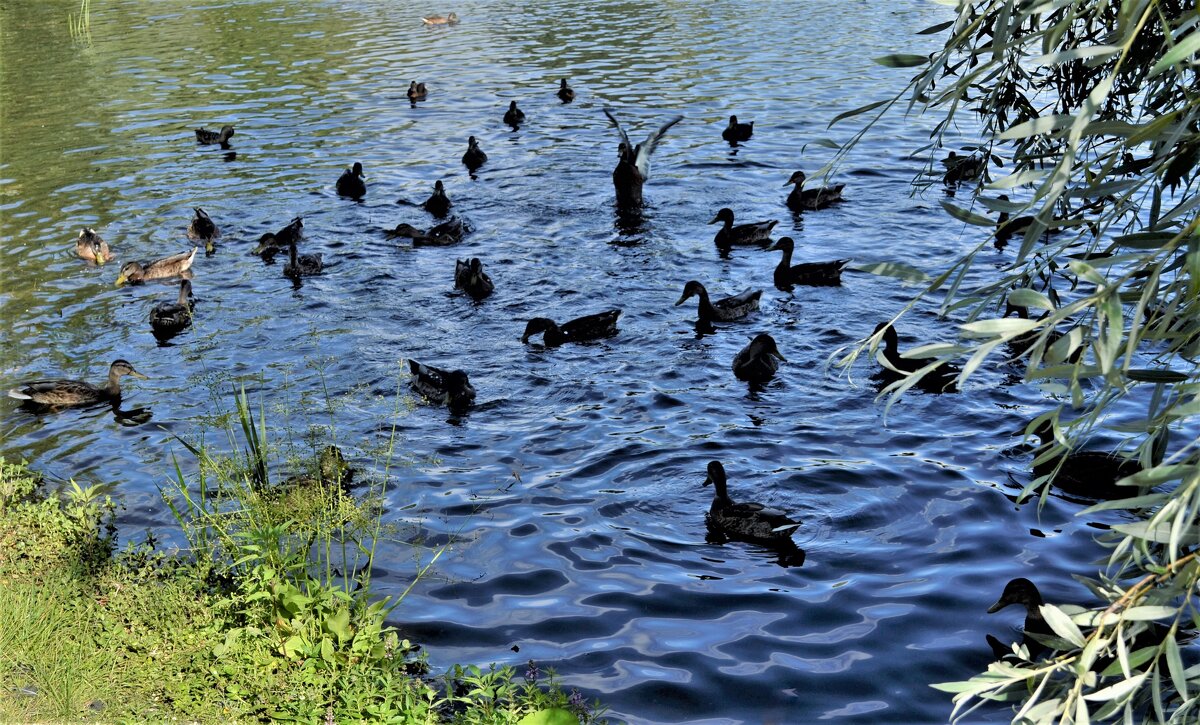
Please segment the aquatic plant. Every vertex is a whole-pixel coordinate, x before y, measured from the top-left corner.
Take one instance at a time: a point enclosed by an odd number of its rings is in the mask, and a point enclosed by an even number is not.
[[[80,5],[78,13],[73,13],[68,15],[68,23],[69,31],[73,39],[77,41],[90,40],[90,29],[91,25],[90,10],[90,0],[80,0]]]

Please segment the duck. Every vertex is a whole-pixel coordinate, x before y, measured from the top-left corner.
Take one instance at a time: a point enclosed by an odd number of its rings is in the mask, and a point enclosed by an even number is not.
[[[450,219],[437,225],[426,231],[406,223],[399,224],[393,229],[386,232],[390,237],[411,237],[414,246],[447,246],[458,243],[469,230],[464,221],[458,217],[451,217]]]
[[[177,254],[149,262],[128,262],[121,267],[116,285],[120,286],[126,282],[137,284],[150,280],[163,279],[182,275],[189,270],[194,260],[198,247],[193,247],[190,251]]]
[[[431,195],[426,201],[422,203],[422,207],[428,212],[439,218],[444,217],[448,212],[452,204],[445,192],[443,181],[439,180],[435,182],[434,190]]]
[[[891,382],[907,377],[936,362],[936,358],[903,358],[898,349],[898,333],[890,322],[879,323],[872,336],[882,334],[883,349],[882,355],[887,364],[882,368],[881,375],[884,381]],[[959,368],[948,363],[941,363],[924,376],[917,384],[923,391],[936,393],[957,391],[955,379],[960,372]]]
[[[994,614],[1013,604],[1018,604],[1024,607],[1026,613],[1023,630],[1024,632],[1023,643],[1027,648],[1032,660],[1050,649],[1030,635],[1057,637],[1041,614],[1040,607],[1045,603],[1039,591],[1032,581],[1024,577],[1011,579],[1006,585],[999,599],[987,609],[987,614]],[[1000,658],[1007,658],[1012,652],[989,634],[988,642],[992,645],[993,654]]]
[[[221,236],[220,231],[210,217],[202,208],[196,207],[194,211],[195,216],[191,221],[186,233],[188,238],[197,241],[201,241],[205,243],[206,254],[213,254],[215,250],[215,240]]]
[[[794,285],[827,286],[840,286],[842,270],[850,263],[850,259],[842,259],[826,262],[812,262],[793,265],[791,262],[794,249],[794,241],[789,237],[782,237],[769,249],[782,251],[782,257],[774,272],[774,282],[776,287],[786,291],[791,290]]]
[[[195,134],[197,142],[202,145],[220,144],[223,149],[229,149],[229,139],[235,135],[235,130],[233,125],[225,125],[219,131],[214,131],[208,130],[202,127],[195,129]]]
[[[483,165],[487,160],[487,155],[479,146],[476,137],[470,136],[468,139],[468,149],[464,153],[462,159],[462,163],[467,167],[469,171],[473,172]]]
[[[787,206],[794,211],[817,210],[825,208],[835,203],[844,201],[842,194],[845,184],[841,183],[830,186],[822,186],[816,189],[803,189],[807,178],[803,171],[796,171],[784,185],[795,185],[786,200]]]
[[[323,270],[322,254],[308,254],[302,255],[298,254],[297,242],[294,238],[288,246],[289,254],[289,260],[284,266],[282,270],[283,275],[294,280],[307,276],[313,276],[320,275]]]
[[[1037,344],[1043,333],[1037,330],[1033,330],[1013,337],[1006,343],[1012,355],[1011,361],[1015,361],[1030,354]],[[1030,319],[1027,307],[1006,302],[1005,318],[1013,314],[1024,320]],[[1063,333],[1051,329],[1046,335],[1043,351],[1047,349],[1063,336]],[[1074,363],[1078,361],[1085,348],[1081,345],[1075,349],[1067,359],[1067,362]],[[1040,319],[1044,319],[1051,313],[1047,310]]]
[[[721,249],[727,249],[732,246],[765,245],[771,242],[770,235],[773,228],[778,224],[778,220],[771,220],[734,226],[734,212],[729,208],[721,208],[709,223],[714,224],[722,221],[723,225],[718,231],[714,239],[716,246]]]
[[[461,289],[476,301],[482,300],[491,294],[494,290],[494,284],[488,275],[483,270],[481,260],[477,258],[472,258],[468,260],[456,260],[455,275],[455,289]]]
[[[722,138],[732,144],[750,139],[753,132],[753,122],[747,123],[739,123],[736,115],[731,115],[727,126],[722,133]]]
[[[426,84],[422,83],[418,83],[415,81],[410,81],[410,85],[407,91],[407,97],[412,102],[422,101],[426,100],[427,94]]]
[[[730,537],[764,544],[781,543],[791,543],[792,532],[802,524],[782,511],[769,508],[758,502],[734,502],[727,493],[727,473],[721,461],[712,460],[707,464],[707,475],[702,485],[713,485],[715,490],[713,501],[706,516],[706,522],[710,529],[716,529]]]
[[[961,157],[954,151],[950,151],[947,157],[941,162],[946,170],[943,175],[943,182],[949,186],[956,186],[964,182],[976,181],[982,177],[986,167],[985,157],[973,154]]]
[[[511,126],[515,129],[526,120],[526,116],[517,106],[517,102],[513,99],[503,117],[504,124]]]
[[[1057,488],[1069,494],[1096,499],[1119,499],[1132,497],[1140,491],[1137,486],[1116,485],[1118,481],[1141,472],[1144,468],[1137,460],[1102,451],[1086,450],[1068,452],[1039,463],[1036,457],[1032,469],[1034,478],[1053,475],[1052,483]],[[1054,421],[1047,418],[1030,431],[1023,429],[1019,432],[1024,435],[1031,433],[1039,439],[1038,457],[1055,443]]]
[[[773,378],[778,368],[778,361],[788,362],[779,351],[775,340],[768,333],[759,333],[743,348],[733,358],[732,367],[735,377],[741,380],[753,383],[764,383]]]
[[[569,87],[566,77],[560,80],[560,86],[556,94],[559,99],[564,103],[571,103],[575,98],[575,91]]]
[[[436,15],[426,16],[421,18],[422,22],[427,25],[441,25],[456,24],[458,21],[458,17],[455,12],[450,12],[447,16]]]
[[[467,373],[461,370],[448,371],[409,359],[409,363],[412,376],[411,386],[414,390],[429,400],[446,405],[453,411],[461,411],[471,406],[477,393],[470,383]]]
[[[299,488],[320,486],[332,486],[344,491],[348,489],[356,473],[356,469],[349,465],[339,447],[331,444],[323,447],[314,460],[307,464],[305,472],[290,476],[281,482],[279,488],[284,491]]]
[[[669,129],[682,120],[683,116],[679,115],[673,117],[648,136],[644,142],[635,146],[630,141],[628,136],[610,109],[604,107],[603,112],[617,130],[621,140],[618,146],[618,163],[612,175],[618,207],[625,209],[640,207],[643,203],[643,186],[649,177],[651,156]]]
[[[366,194],[366,188],[365,181],[363,177],[363,165],[359,162],[355,162],[352,167],[345,169],[336,182],[336,193],[341,196],[348,197],[354,199],[360,199]]]
[[[546,318],[533,318],[528,322],[521,340],[522,343],[528,343],[531,336],[543,333],[543,344],[548,347],[555,347],[568,342],[581,342],[594,340],[617,334],[617,320],[623,312],[619,309],[614,309],[574,319],[559,326],[553,320]]]
[[[120,378],[126,375],[145,380],[149,378],[135,370],[131,364],[123,359],[117,359],[110,366],[107,381],[102,387],[81,381],[63,379],[34,381],[25,383],[8,391],[9,397],[45,407],[58,408],[89,405],[97,403],[119,401],[121,397]]]
[[[92,228],[83,227],[80,231],[76,241],[76,253],[83,259],[94,262],[98,265],[102,265],[111,258],[111,251],[106,241]]]
[[[276,253],[294,242],[298,242],[303,234],[303,224],[302,217],[295,217],[291,222],[277,232],[264,234],[260,237],[258,246],[252,253],[268,258],[273,258]]]
[[[176,302],[159,302],[151,309],[149,319],[153,333],[160,338],[173,336],[181,331],[191,324],[192,312],[192,283],[184,278],[180,283],[179,293]]]
[[[725,322],[739,320],[759,309],[762,290],[748,289],[737,295],[721,298],[714,302],[710,300],[709,294],[703,284],[695,280],[686,282],[682,295],[674,306],[681,305],[693,296],[699,296],[698,317],[701,322]]]

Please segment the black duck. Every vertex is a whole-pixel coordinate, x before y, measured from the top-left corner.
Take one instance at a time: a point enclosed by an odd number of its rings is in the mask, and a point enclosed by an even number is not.
[[[1044,602],[1037,587],[1027,578],[1015,578],[1007,583],[1001,596],[986,612],[990,614],[998,612],[1011,605],[1018,604],[1024,607],[1026,613],[1023,630],[1024,634],[1023,641],[1033,659],[1050,649],[1030,635],[1057,637],[1046,622],[1040,611]],[[993,653],[999,658],[1006,658],[1011,652],[994,638],[989,636],[988,642],[992,645]]]
[[[196,207],[194,211],[195,215],[191,221],[187,230],[188,238],[197,241],[204,241],[206,254],[211,254],[215,252],[215,240],[221,236],[220,231],[207,213],[203,209]]]
[[[366,191],[365,181],[363,177],[363,165],[359,162],[355,162],[352,167],[345,169],[336,182],[336,191],[338,195],[355,199],[360,199],[365,195]]]
[[[612,175],[615,189],[617,206],[627,209],[643,205],[643,186],[650,176],[650,158],[666,132],[684,117],[675,116],[648,136],[644,142],[635,146],[630,141],[626,133],[610,110],[606,108],[602,110],[620,134],[621,141],[618,147],[618,163]]]
[[[298,254],[297,242],[293,240],[288,246],[289,254],[289,260],[284,266],[282,270],[283,275],[295,280],[307,276],[315,276],[321,274],[323,270],[322,254],[308,254],[302,255]]]
[[[786,358],[781,354],[774,339],[769,334],[761,333],[751,340],[748,345],[738,352],[733,359],[732,367],[734,374],[738,379],[753,383],[764,383],[773,378],[778,368],[779,361],[786,362]]]
[[[503,116],[504,123],[516,129],[521,123],[525,122],[526,118],[525,114],[517,107],[517,103],[515,100],[510,102],[510,106]]]
[[[806,175],[803,171],[796,171],[784,186],[795,185],[787,198],[787,206],[794,211],[817,210],[825,208],[837,202],[843,201],[842,194],[845,184],[840,183],[832,186],[822,186],[816,189],[805,189]]]
[[[448,212],[452,204],[445,192],[443,181],[439,180],[435,182],[434,191],[426,201],[422,203],[422,207],[428,212],[439,218],[444,217]]]
[[[575,98],[575,91],[569,87],[566,78],[561,78],[560,85],[556,95],[563,103],[571,103]]]
[[[195,129],[195,134],[197,142],[202,145],[220,144],[223,149],[229,149],[229,139],[236,134],[233,125],[224,125],[219,132],[213,131],[202,128]]]
[[[182,275],[189,270],[194,260],[198,248],[194,247],[190,251],[181,253],[149,262],[129,262],[123,265],[116,282],[118,286],[125,283],[138,284],[148,280],[163,279]]]
[[[728,249],[732,246],[759,245],[765,245],[771,242],[770,236],[772,228],[779,223],[775,220],[743,224],[734,226],[734,212],[728,208],[721,208],[709,224],[722,222],[723,226],[718,231],[714,239],[716,246],[721,249]]]
[[[733,143],[749,140],[753,132],[753,122],[747,123],[739,123],[736,115],[731,115],[727,126],[722,133],[722,138],[728,142]]]
[[[945,169],[943,176],[944,183],[949,186],[956,186],[965,182],[971,182],[979,180],[983,175],[986,165],[985,157],[973,154],[961,157],[954,151],[950,151],[948,155],[942,162]]]
[[[701,322],[724,322],[742,319],[758,309],[763,290],[748,289],[737,295],[722,298],[711,302],[708,292],[701,282],[693,280],[686,283],[682,295],[675,305],[681,305],[693,296],[699,296],[698,317]]]
[[[487,160],[487,155],[479,146],[475,136],[470,136],[468,140],[468,149],[464,153],[462,159],[462,163],[467,167],[469,171],[473,172],[483,165]]]
[[[477,258],[472,258],[468,260],[456,260],[455,277],[455,288],[460,289],[477,301],[487,297],[494,291],[494,284],[488,275],[483,270],[481,261]]]
[[[791,290],[794,285],[827,286],[841,285],[841,272],[850,262],[849,258],[825,262],[812,262],[793,265],[791,262],[794,249],[794,241],[789,237],[782,237],[769,249],[782,251],[782,257],[774,272],[774,285],[781,290]]]
[[[192,312],[192,286],[189,280],[185,279],[181,281],[177,300],[172,302],[159,302],[151,309],[149,319],[152,330],[156,337],[164,338],[177,334],[191,324]]]
[[[703,485],[713,485],[715,489],[714,499],[706,516],[708,526],[732,538],[769,545],[777,543],[791,543],[792,532],[802,524],[779,510],[767,508],[763,504],[754,502],[735,502],[728,496],[726,472],[722,463],[714,460],[707,465],[707,476]]]
[[[1119,480],[1139,473],[1143,468],[1137,460],[1101,451],[1072,451],[1033,465],[1033,476],[1040,477],[1054,474],[1053,486],[1069,494],[1096,499],[1119,499],[1132,497],[1139,494],[1139,487],[1116,485]],[[1038,437],[1041,444],[1037,450],[1039,455],[1055,443],[1054,422],[1048,419],[1029,432]]]
[[[102,386],[96,386],[86,382],[66,379],[34,381],[25,383],[8,391],[10,397],[32,404],[52,408],[60,408],[119,401],[121,396],[119,379],[126,375],[141,379],[149,379],[134,369],[130,363],[121,358],[111,363],[106,384]]]
[[[287,225],[276,232],[263,234],[260,238],[258,246],[252,253],[268,258],[273,258],[277,252],[300,240],[303,234],[303,226],[302,217],[296,217]]]
[[[890,383],[908,376],[936,362],[936,358],[903,358],[898,349],[898,334],[892,324],[885,322],[879,324],[874,331],[875,336],[882,332],[883,351],[882,356],[887,364],[880,370],[883,380]],[[948,363],[941,363],[924,376],[917,384],[923,391],[936,393],[957,391],[955,379],[960,372],[959,368]]]
[[[617,309],[607,311],[574,319],[560,326],[548,318],[533,318],[528,323],[521,339],[522,343],[528,343],[530,337],[544,332],[543,342],[546,347],[554,347],[569,342],[581,342],[594,340],[617,334],[617,323],[622,311]]]
[[[476,393],[469,381],[467,373],[461,370],[448,371],[421,363],[410,359],[409,364],[413,376],[411,385],[414,390],[431,401],[446,405],[453,411],[465,410],[473,403]]]
[[[410,85],[407,91],[407,96],[410,102],[424,101],[427,97],[427,89],[425,83],[418,83],[415,81],[410,81]]]
[[[98,265],[102,265],[111,258],[110,248],[107,243],[94,229],[85,227],[81,229],[76,241],[76,252],[81,258],[94,262]]]

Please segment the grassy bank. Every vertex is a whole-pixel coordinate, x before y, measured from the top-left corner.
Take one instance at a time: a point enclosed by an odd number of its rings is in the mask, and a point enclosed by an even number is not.
[[[104,488],[69,486],[64,492],[49,492],[29,469],[0,460],[0,721],[184,721],[217,722],[268,720],[312,722],[516,723],[552,725],[600,721],[577,693],[567,693],[532,664],[521,674],[509,668],[461,668],[437,677],[431,676],[421,651],[384,622],[390,606],[371,597],[370,587],[312,574],[320,568],[320,531],[363,514],[361,503],[343,498],[315,461],[312,473],[266,489],[248,485],[236,499],[209,495],[211,507],[175,504],[182,523],[205,533],[207,544],[183,555],[158,552],[153,542],[121,551],[114,550],[113,503]],[[288,514],[307,508],[309,525]]]

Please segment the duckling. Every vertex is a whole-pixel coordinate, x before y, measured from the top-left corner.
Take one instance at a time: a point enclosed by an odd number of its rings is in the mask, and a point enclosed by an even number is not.
[[[675,116],[649,135],[644,142],[635,146],[630,141],[626,133],[611,111],[606,108],[602,110],[619,133],[621,141],[618,147],[618,163],[612,174],[618,208],[627,209],[639,207],[643,204],[643,186],[649,177],[651,156],[665,134],[672,126],[682,120],[682,116]]]
[[[740,320],[758,309],[762,291],[749,289],[737,295],[721,298],[712,303],[706,288],[699,281],[693,280],[686,283],[682,295],[675,305],[681,305],[693,296],[699,296],[698,315],[701,322],[722,322]]]
[[[231,125],[224,125],[218,133],[201,127],[194,130],[197,142],[202,145],[220,144],[221,148],[226,149],[230,149],[229,140],[235,133],[235,128]]]
[[[110,248],[107,243],[94,229],[85,227],[81,229],[76,241],[76,253],[83,259],[93,261],[98,265],[102,265],[111,258]]]
[[[220,231],[207,213],[202,209],[198,207],[194,209],[195,216],[191,221],[187,230],[187,238],[197,241],[204,241],[207,254],[213,254],[215,250],[215,240],[221,236]]]
[[[303,233],[303,226],[302,217],[296,217],[287,225],[274,233],[265,233],[260,237],[258,247],[252,253],[268,258],[273,258],[276,253],[294,242],[298,242]]]
[[[476,391],[470,384],[467,373],[461,370],[448,371],[421,363],[410,359],[409,364],[413,376],[411,385],[414,390],[431,401],[447,405],[451,411],[461,411],[471,406],[476,396]]]
[[[28,382],[7,392],[10,397],[35,405],[53,408],[58,408],[87,405],[103,402],[114,402],[121,399],[119,380],[122,376],[128,375],[140,379],[149,379],[134,369],[130,363],[122,359],[117,359],[110,365],[107,383],[103,386],[96,386],[86,382],[65,379],[36,381]]]
[[[192,265],[198,248],[194,247],[188,252],[184,252],[150,262],[128,262],[122,266],[115,284],[119,286],[125,283],[138,284],[148,280],[161,279],[184,275]]]
[[[365,181],[363,177],[363,165],[359,162],[355,162],[351,168],[345,169],[336,182],[336,194],[354,199],[360,199],[366,194],[366,188]]]
[[[470,136],[468,139],[468,148],[462,158],[462,163],[467,167],[469,171],[474,172],[487,161],[487,155],[479,146],[476,137]]]
[[[578,318],[565,323],[561,327],[548,318],[533,318],[528,323],[521,339],[522,343],[528,343],[531,336],[544,333],[543,342],[546,347],[555,347],[567,342],[581,342],[594,340],[617,334],[617,321],[623,311],[615,309]]]
[[[1035,478],[1055,474],[1052,482],[1055,487],[1069,494],[1096,499],[1119,499],[1138,495],[1139,487],[1116,485],[1120,480],[1138,473],[1144,469],[1137,460],[1101,451],[1073,451],[1033,465],[1032,471]],[[1054,424],[1052,420],[1046,419],[1030,432],[1040,440],[1039,453],[1046,450],[1055,442]]]
[[[737,353],[733,360],[732,367],[734,374],[738,379],[753,383],[764,383],[773,378],[778,368],[778,361],[787,361],[778,349],[775,341],[769,334],[760,333],[751,340],[749,344]]]
[[[731,144],[735,144],[740,141],[745,141],[751,138],[753,131],[754,122],[746,123],[739,123],[736,115],[731,115],[727,126],[722,133],[722,138]]]
[[[826,208],[834,203],[844,201],[842,194],[845,184],[840,183],[832,186],[822,186],[816,189],[803,189],[807,177],[803,171],[796,171],[784,186],[795,185],[788,197],[786,202],[788,207],[794,211],[815,210]]]
[[[424,83],[418,83],[415,81],[411,81],[407,92],[407,96],[410,101],[414,103],[418,101],[422,101],[426,100],[427,94],[427,90]]]
[[[455,277],[455,288],[464,290],[470,296],[477,301],[487,297],[494,291],[494,284],[488,275],[483,270],[481,261],[477,258],[472,258],[468,260],[456,260]]]
[[[192,286],[190,280],[182,279],[177,300],[173,302],[159,302],[151,309],[149,319],[152,330],[156,337],[166,338],[177,334],[191,324],[192,312]]]
[[[1045,602],[1036,586],[1027,578],[1015,578],[1007,583],[999,600],[986,610],[988,614],[996,613],[1013,604],[1021,604],[1026,610],[1023,642],[1029,650],[1031,660],[1050,649],[1029,635],[1056,636],[1040,612],[1040,608]],[[988,638],[994,653],[1003,658],[1009,654],[1008,648],[998,647],[993,643],[994,638]]]
[[[421,18],[424,24],[429,25],[441,25],[456,24],[458,21],[458,16],[453,11],[446,16],[434,15]]]
[[[517,107],[517,103],[514,99],[503,116],[504,123],[516,129],[522,123],[526,120],[526,115]]]
[[[884,344],[882,355],[887,364],[881,371],[881,377],[889,383],[915,373],[925,367],[936,362],[936,358],[903,358],[898,349],[898,333],[890,323],[884,322],[877,326],[873,334],[877,335],[883,333],[882,340]],[[922,378],[916,385],[927,392],[939,393],[944,392],[957,392],[955,380],[960,371],[957,367],[947,363],[941,363]]]
[[[986,167],[985,157],[973,154],[960,158],[955,151],[950,151],[947,157],[941,161],[946,170],[943,175],[943,182],[949,186],[956,186],[964,182],[975,181],[982,177]]]
[[[334,445],[329,445],[324,447],[316,457],[315,465],[309,464],[310,471],[291,476],[281,482],[280,488],[285,490],[300,487],[310,487],[318,485],[333,486],[342,490],[348,489],[356,473],[356,469],[349,465],[340,449]]]
[[[714,239],[716,246],[721,249],[728,249],[732,246],[759,245],[771,244],[770,232],[779,221],[775,220],[744,224],[734,226],[734,212],[728,208],[721,208],[709,224],[723,222],[723,226],[718,231]]]
[[[782,251],[782,257],[774,272],[774,283],[779,290],[790,291],[794,285],[827,286],[841,285],[841,271],[850,263],[850,259],[841,259],[828,262],[814,262],[791,265],[795,242],[789,237],[782,237],[769,249]]]
[[[560,86],[556,95],[564,103],[571,103],[575,98],[575,91],[568,86],[567,78],[562,78],[560,81]]]
[[[444,217],[448,212],[452,204],[445,192],[443,182],[439,180],[435,182],[434,191],[426,201],[422,203],[422,207],[428,212],[439,218]]]
[[[322,254],[314,254],[298,255],[297,241],[293,239],[288,246],[289,252],[289,262],[283,266],[283,275],[295,280],[305,276],[315,276],[321,274],[323,270]]]
[[[801,521],[793,520],[780,510],[766,508],[763,504],[754,502],[735,502],[728,496],[726,472],[722,463],[715,460],[707,464],[707,476],[702,485],[713,485],[715,489],[714,499],[706,516],[706,522],[710,528],[716,529],[730,537],[764,544],[781,543],[791,543],[792,532],[801,525]]]

